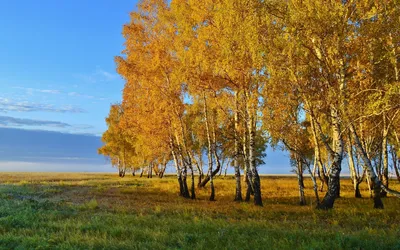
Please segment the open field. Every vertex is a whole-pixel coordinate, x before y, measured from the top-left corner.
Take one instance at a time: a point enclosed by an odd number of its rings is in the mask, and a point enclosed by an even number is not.
[[[163,179],[155,178],[151,179],[128,176],[122,179],[115,174],[13,173],[0,173],[0,249],[70,249],[258,249],[400,249],[400,200],[393,197],[384,198],[385,210],[374,210],[370,198],[354,199],[350,179],[342,180],[342,197],[336,201],[334,211],[316,211],[314,207],[310,181],[305,182],[308,205],[302,207],[298,205],[296,179],[285,177],[262,177],[262,192],[264,200],[264,208],[256,207],[251,203],[233,203],[234,181],[232,177],[220,178],[215,180],[217,202],[208,202],[208,189],[197,190],[197,200],[185,200],[177,195],[177,182],[171,175]],[[368,192],[364,183],[361,187],[363,196],[368,198]],[[391,184],[394,189],[400,190],[400,184]]]

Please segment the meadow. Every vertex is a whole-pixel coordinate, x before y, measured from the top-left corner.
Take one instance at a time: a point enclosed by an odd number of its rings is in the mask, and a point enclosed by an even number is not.
[[[298,205],[298,192],[296,179],[288,177],[261,177],[264,207],[257,207],[250,203],[236,203],[232,201],[234,196],[234,180],[232,176],[220,177],[215,180],[216,201],[208,202],[209,188],[197,190],[197,200],[190,200],[179,197],[176,178],[172,176],[151,179],[128,176],[120,178],[115,174],[63,173],[0,173],[0,249],[400,249],[400,200],[393,197],[384,198],[385,210],[375,210],[365,184],[361,186],[363,198],[359,199],[354,198],[350,179],[343,179],[341,189],[342,197],[336,200],[334,209],[329,211],[316,210],[310,180],[306,181],[307,206]],[[392,181],[391,186],[395,189],[400,190],[400,185]]]

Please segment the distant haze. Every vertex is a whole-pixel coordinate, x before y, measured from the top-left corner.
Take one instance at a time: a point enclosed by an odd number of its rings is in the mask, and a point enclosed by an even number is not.
[[[97,150],[102,144],[100,136],[77,134],[73,134],[36,130],[28,130],[9,128],[0,128],[0,171],[24,171],[28,172],[33,171],[45,172],[49,171],[64,172],[114,172],[116,171],[104,157],[97,154]],[[289,160],[286,152],[278,151],[273,151],[269,148],[267,151],[266,165],[260,166],[260,173],[269,174],[286,174],[290,173]],[[170,171],[174,169],[169,167]]]
[[[71,134],[56,132],[33,130],[27,130],[8,128],[0,128],[0,171],[63,171],[79,172],[83,171],[100,172],[107,172],[114,171],[104,157],[97,154],[97,150],[102,144],[100,137],[91,135]]]

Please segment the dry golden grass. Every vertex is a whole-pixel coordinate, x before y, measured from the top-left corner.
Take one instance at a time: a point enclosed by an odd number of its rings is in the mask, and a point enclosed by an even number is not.
[[[262,191],[264,207],[257,207],[250,203],[233,203],[234,191],[234,180],[232,176],[220,177],[215,180],[216,202],[208,202],[209,188],[196,190],[197,200],[184,199],[178,196],[177,181],[173,175],[162,179],[155,177],[151,179],[128,176],[121,178],[114,174],[70,173],[0,173],[0,179],[0,225],[11,230],[0,230],[0,246],[35,248],[39,246],[51,248],[55,247],[68,248],[108,248],[114,245],[117,249],[124,248],[236,248],[266,248],[266,241],[272,248],[374,248],[378,247],[391,249],[400,247],[399,232],[400,215],[399,211],[400,199],[389,197],[384,199],[385,210],[374,210],[366,185],[361,186],[363,199],[354,198],[350,179],[342,179],[341,193],[342,197],[335,202],[335,209],[331,211],[317,211],[315,207],[311,182],[307,180],[305,184],[308,206],[298,206],[298,191],[296,179],[287,177],[262,177]],[[67,244],[49,244],[43,235],[51,235],[58,239],[63,238]],[[400,191],[400,185],[392,181],[391,186]],[[39,226],[45,231],[41,233],[34,230]],[[35,213],[47,223],[36,220]],[[28,240],[18,243],[20,239],[26,238],[28,233]],[[117,236],[112,236],[115,229],[119,232]],[[125,238],[120,235],[135,234]],[[19,221],[19,217],[24,218],[24,222]],[[146,237],[138,237],[145,232]],[[55,214],[48,212],[55,210]]]

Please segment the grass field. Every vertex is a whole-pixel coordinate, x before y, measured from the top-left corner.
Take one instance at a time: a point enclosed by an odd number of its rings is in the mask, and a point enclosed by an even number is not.
[[[171,176],[162,179],[156,178],[151,179],[128,176],[122,179],[115,174],[12,173],[0,173],[0,249],[376,249],[400,249],[400,199],[389,197],[384,199],[385,210],[374,210],[370,198],[354,199],[350,180],[342,180],[342,198],[338,199],[333,211],[319,211],[314,209],[310,182],[306,182],[308,206],[298,206],[296,179],[292,178],[262,177],[262,193],[265,207],[256,207],[251,203],[233,203],[234,181],[232,177],[220,178],[215,181],[217,202],[208,202],[208,189],[198,190],[196,200],[185,200],[177,195],[177,180]],[[363,183],[362,191],[363,197],[368,197],[368,191]],[[400,185],[393,182],[392,187],[399,190]]]

